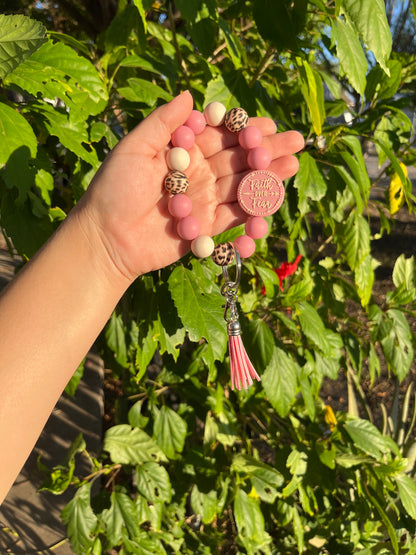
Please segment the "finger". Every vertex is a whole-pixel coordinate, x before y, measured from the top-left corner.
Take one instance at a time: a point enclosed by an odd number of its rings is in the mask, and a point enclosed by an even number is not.
[[[189,91],[185,91],[166,104],[161,106],[156,109],[148,116],[122,140],[123,148],[126,152],[135,152],[139,151],[144,154],[154,156],[170,143],[172,132],[185,122],[191,113],[193,105],[193,100]]]
[[[206,127],[202,134],[196,137],[196,143],[205,157],[208,158],[225,149],[238,145],[238,134],[228,131],[224,126],[214,127],[206,126]],[[262,132],[263,136],[272,135],[276,133],[276,126],[271,118],[263,117],[257,117],[255,118],[250,118],[248,124],[259,128]]]

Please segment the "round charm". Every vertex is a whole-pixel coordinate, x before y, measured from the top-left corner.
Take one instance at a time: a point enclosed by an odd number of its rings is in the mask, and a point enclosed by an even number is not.
[[[212,258],[215,263],[220,266],[226,266],[231,263],[234,258],[234,249],[231,243],[221,243],[216,245],[213,253]]]
[[[177,194],[186,192],[189,184],[186,174],[178,170],[174,170],[169,172],[165,179],[165,189],[170,193],[175,195]]]
[[[285,194],[283,183],[277,175],[270,171],[264,170],[255,170],[246,175],[239,184],[237,192],[237,197],[240,207],[248,214],[252,216],[268,216],[276,212],[280,207],[283,201]]]
[[[224,124],[228,130],[234,133],[238,133],[247,126],[248,122],[248,115],[246,111],[242,108],[233,108],[226,114]]]

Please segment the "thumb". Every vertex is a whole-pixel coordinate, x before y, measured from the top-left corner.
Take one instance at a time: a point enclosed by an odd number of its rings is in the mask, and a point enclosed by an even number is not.
[[[129,134],[125,139],[129,143],[129,147],[140,149],[142,152],[154,155],[162,149],[169,143],[173,131],[181,125],[188,119],[193,107],[193,100],[190,91],[185,91],[174,98],[168,103],[157,108],[148,116],[134,129]]]

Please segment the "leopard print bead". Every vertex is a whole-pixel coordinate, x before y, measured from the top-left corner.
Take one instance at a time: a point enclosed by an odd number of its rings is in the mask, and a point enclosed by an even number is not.
[[[213,253],[212,258],[215,263],[220,266],[225,266],[229,264],[233,261],[234,257],[234,249],[231,243],[221,243],[216,245]]]
[[[226,114],[224,123],[225,123],[226,128],[230,131],[234,133],[238,133],[247,126],[248,122],[248,114],[244,109],[239,107],[240,108],[233,108]]]
[[[165,189],[170,193],[174,195],[186,192],[189,184],[186,174],[178,170],[174,170],[169,172],[165,179]]]

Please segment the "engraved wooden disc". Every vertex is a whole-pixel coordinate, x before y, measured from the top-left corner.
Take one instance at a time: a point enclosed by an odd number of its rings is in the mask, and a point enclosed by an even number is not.
[[[285,193],[284,185],[278,176],[272,172],[267,170],[254,170],[245,176],[239,184],[237,192],[237,197],[240,207],[248,214],[252,216],[259,216],[263,217],[268,216],[276,212],[280,207],[284,199]]]

